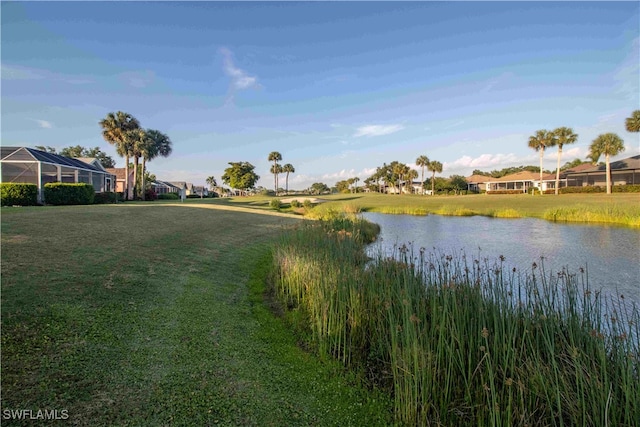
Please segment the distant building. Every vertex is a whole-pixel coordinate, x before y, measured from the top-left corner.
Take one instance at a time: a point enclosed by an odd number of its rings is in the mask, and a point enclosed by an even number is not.
[[[584,164],[565,172],[566,178],[570,186],[606,186],[606,165],[600,165],[596,166],[588,164]],[[627,185],[640,184],[640,154],[610,163],[612,185]]]

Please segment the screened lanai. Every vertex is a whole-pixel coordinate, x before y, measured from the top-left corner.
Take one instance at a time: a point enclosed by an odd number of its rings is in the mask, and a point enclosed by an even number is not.
[[[112,191],[112,185],[115,181],[115,177],[103,169],[97,160],[89,162],[50,153],[27,147],[1,147],[0,165],[1,169],[1,183],[29,183],[38,185],[38,200],[43,203],[43,189],[45,184],[53,182],[76,183],[85,183],[93,185],[96,192]]]

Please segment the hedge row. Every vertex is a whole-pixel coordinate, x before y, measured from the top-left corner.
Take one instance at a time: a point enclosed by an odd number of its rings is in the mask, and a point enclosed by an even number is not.
[[[179,200],[180,198],[178,194],[176,193],[168,193],[164,194],[158,194],[157,197],[160,200]]]
[[[566,187],[560,188],[559,192],[563,194],[574,193],[606,193],[606,186],[583,186],[581,187]],[[617,193],[631,193],[640,192],[640,184],[633,185],[616,185],[612,186],[612,192]]]
[[[57,183],[47,183],[44,187],[44,199],[47,204],[56,205],[80,205],[93,204],[95,196],[95,191],[93,185],[82,183]]]
[[[38,190],[37,185],[24,183],[0,183],[0,197],[2,206],[14,206],[12,205],[28,206],[37,205],[37,198]]]
[[[492,194],[490,195],[497,194],[527,194],[521,190],[497,190],[495,191],[490,191],[485,193],[488,194]]]

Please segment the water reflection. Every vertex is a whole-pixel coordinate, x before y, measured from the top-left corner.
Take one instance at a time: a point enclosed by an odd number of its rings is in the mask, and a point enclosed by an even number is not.
[[[449,217],[433,215],[425,216],[390,215],[371,213],[365,213],[363,217],[381,225],[380,242],[375,250],[390,250],[395,244],[412,243],[417,248],[422,247],[455,254],[461,251],[479,258],[498,259],[501,255],[505,257],[504,265],[510,269],[515,267],[518,271],[529,270],[533,262],[539,263],[542,256],[545,269],[550,275],[565,270],[576,273],[582,268],[587,271],[589,284],[592,289],[599,289],[612,294],[623,294],[626,298],[640,304],[640,230],[605,226],[567,225],[529,218],[519,219],[496,219],[484,217]]]

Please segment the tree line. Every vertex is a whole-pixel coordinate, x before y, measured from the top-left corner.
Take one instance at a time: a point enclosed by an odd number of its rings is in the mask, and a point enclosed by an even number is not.
[[[125,175],[129,175],[129,159],[134,158],[134,195],[138,194],[138,161],[142,159],[142,177],[147,162],[158,156],[168,156],[171,152],[171,142],[168,136],[156,130],[142,129],[138,121],[129,114],[120,111],[116,113],[109,113],[105,119],[100,122],[105,140],[116,147],[117,153],[125,158]],[[418,178],[418,172],[405,163],[394,161],[379,166],[373,174],[364,180],[364,185],[371,191],[387,192],[387,188],[392,187],[397,194],[417,192],[424,195],[427,184],[431,186],[431,195],[435,194],[437,182],[439,188],[457,192],[466,188],[466,181],[463,176],[453,175],[447,180],[436,180],[436,173],[443,173],[443,164],[436,160],[431,160],[425,155],[421,155],[416,158],[415,164],[420,170],[419,189],[414,188],[414,180]],[[498,177],[524,170],[539,172],[541,184],[544,171],[542,166],[544,153],[547,148],[558,147],[555,190],[558,195],[560,170],[583,163],[577,159],[560,167],[563,146],[576,143],[578,136],[570,127],[560,127],[552,131],[543,129],[537,131],[528,139],[528,147],[540,153],[540,167],[530,166],[520,166],[487,173],[474,169],[473,174]],[[610,156],[615,156],[624,150],[624,141],[615,133],[606,133],[598,136],[590,145],[588,157],[595,165],[603,154],[605,158],[607,182],[607,193],[611,193],[610,176]],[[224,183],[232,188],[246,192],[254,188],[260,176],[255,173],[255,166],[248,162],[230,162],[221,178]],[[279,174],[286,174],[285,192],[288,193],[288,181],[290,173],[296,173],[293,164],[280,164],[283,158],[281,153],[274,151],[267,156],[268,162],[273,162],[270,171],[274,176],[274,191],[276,195],[280,193]],[[340,192],[358,192],[358,176],[336,182],[335,189]],[[636,110],[625,122],[626,128],[629,132],[640,132],[640,110]],[[315,183],[307,190],[313,193],[319,194],[330,189],[323,183]],[[205,180],[212,190],[218,185],[214,175]],[[83,157],[87,153],[97,154],[96,149],[83,151],[80,146],[68,148],[79,148]],[[425,180],[425,169],[433,175]],[[142,178],[142,189],[145,184]],[[125,195],[129,194],[125,188]]]

